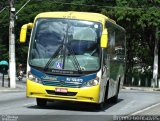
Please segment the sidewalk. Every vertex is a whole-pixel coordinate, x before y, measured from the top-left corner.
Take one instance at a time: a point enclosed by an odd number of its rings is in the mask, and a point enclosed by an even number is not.
[[[148,91],[160,91],[160,88],[156,88],[148,87],[131,87],[123,86],[123,89],[134,90]]]
[[[24,79],[21,81],[19,81],[16,77],[16,88],[12,88],[8,87],[8,82],[7,77],[9,76],[5,75],[4,78],[4,87],[2,87],[2,76],[0,73],[0,92],[3,91],[13,91],[24,90],[26,87],[26,78],[22,78]]]

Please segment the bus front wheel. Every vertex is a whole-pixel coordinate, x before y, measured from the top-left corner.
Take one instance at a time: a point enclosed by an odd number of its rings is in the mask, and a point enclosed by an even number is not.
[[[98,104],[96,104],[97,109],[100,110],[104,110],[105,106],[105,104],[106,103],[102,102]]]
[[[47,100],[39,98],[36,98],[37,106],[43,107],[46,106],[47,102]]]

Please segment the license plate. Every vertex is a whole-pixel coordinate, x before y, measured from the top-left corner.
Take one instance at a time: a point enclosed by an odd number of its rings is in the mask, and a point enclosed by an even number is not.
[[[55,92],[59,92],[66,93],[69,91],[65,88],[57,88],[56,87]]]

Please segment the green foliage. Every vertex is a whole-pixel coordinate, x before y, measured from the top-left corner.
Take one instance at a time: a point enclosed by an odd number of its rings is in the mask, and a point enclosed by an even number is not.
[[[8,2],[7,0],[1,0],[0,3],[0,9],[1,9],[6,6],[7,6]]]
[[[19,35],[21,26],[26,23],[33,22],[35,16],[39,13],[49,11],[78,11],[97,12],[101,13],[115,20],[119,25],[123,26],[126,30],[127,48],[128,48],[127,55],[127,59],[128,70],[127,68],[128,73],[132,73],[134,66],[142,63],[147,72],[147,67],[153,65],[155,34],[156,27],[160,25],[160,0],[44,0],[32,0],[18,13],[16,23],[15,22],[16,28],[15,30],[16,34],[16,59],[18,63],[26,63],[27,53],[28,47],[28,43],[24,44],[19,44]],[[8,47],[8,39],[9,17],[9,13],[6,9],[0,16],[0,42],[1,54],[0,59],[8,59],[8,53],[7,55]],[[16,10],[19,10],[21,7],[27,0],[16,0],[15,4]],[[0,0],[0,7],[1,9],[8,4],[8,0]],[[28,39],[29,42],[29,36]]]
[[[0,44],[0,53],[1,57],[0,55],[0,61],[3,60],[7,60],[8,62],[8,58],[9,56],[5,45]]]

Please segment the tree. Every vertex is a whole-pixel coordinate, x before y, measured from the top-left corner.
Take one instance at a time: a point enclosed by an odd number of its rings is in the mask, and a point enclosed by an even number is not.
[[[129,34],[127,34],[127,46],[129,47],[127,53],[128,57],[128,69],[128,73],[132,74],[133,66],[137,63],[137,60],[140,61],[138,63],[142,63],[145,70],[145,71],[149,71],[147,70],[149,66],[153,67],[154,48],[156,27],[157,26],[160,24],[159,18],[160,12],[159,8],[156,6],[159,6],[160,5],[160,1],[158,0],[153,0],[155,1],[150,0],[146,1],[144,0],[138,1],[140,0],[117,0],[117,6],[122,7],[123,5],[124,9],[117,8],[115,14],[116,17],[118,22],[124,26]],[[137,57],[139,59],[135,60],[133,59]],[[125,25],[122,24],[126,23],[125,24]],[[133,65],[131,66],[129,66],[129,65]],[[127,9],[124,8],[126,7]]]
[[[118,24],[122,26],[126,29],[127,47],[127,74],[132,76],[134,72],[135,73],[134,69],[138,64],[144,69],[144,73],[147,75],[151,74],[151,71],[153,68],[154,49],[155,45],[155,37],[156,27],[160,25],[160,20],[159,18],[160,12],[159,8],[160,4],[160,0],[97,0],[53,0],[44,0],[46,1],[38,0],[31,0],[19,13],[17,16],[16,25],[16,55],[16,59],[18,63],[26,63],[28,43],[24,44],[19,44],[19,35],[21,26],[26,23],[33,22],[36,15],[41,12],[52,11],[79,11],[96,12],[101,13],[115,20]],[[0,40],[1,44],[8,48],[8,19],[9,15],[6,9],[0,16]],[[22,5],[27,1],[25,0],[20,0],[22,1],[16,0],[16,10],[19,10]],[[1,0],[0,7],[6,6],[8,2],[5,0]],[[158,63],[160,64],[160,58]],[[28,39],[29,42],[29,36]],[[148,68],[151,67],[151,69]],[[159,71],[160,73],[160,68]]]
[[[3,60],[7,60],[8,62],[8,56],[9,56],[5,45],[0,44],[0,53],[1,57],[0,55],[0,61]]]

